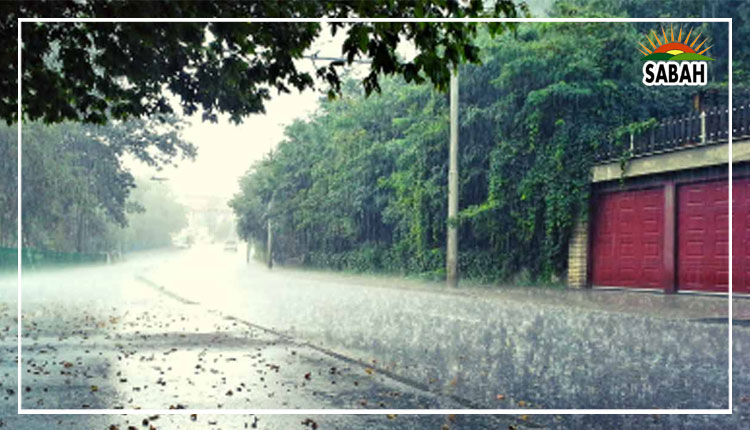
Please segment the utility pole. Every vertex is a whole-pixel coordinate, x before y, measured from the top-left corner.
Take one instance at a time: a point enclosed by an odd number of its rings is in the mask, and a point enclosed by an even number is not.
[[[447,228],[446,251],[446,280],[449,287],[458,287],[458,227],[457,223],[458,207],[458,71],[457,67],[451,72],[450,83],[450,138],[449,161],[448,184],[448,211]]]
[[[273,248],[272,250],[273,242],[273,236],[272,223],[271,212],[273,205],[273,196],[268,204],[267,230],[267,265],[270,270],[273,266]]]
[[[451,73],[450,82],[450,140],[448,186],[448,218],[446,248],[446,279],[448,287],[458,287],[458,222],[457,218],[458,212],[458,69],[457,65]],[[333,61],[345,61],[345,58],[331,57],[321,57],[316,53],[302,57],[314,60]],[[355,63],[370,64],[371,60],[354,60]],[[271,228],[269,218],[269,243],[268,247],[270,251]],[[269,259],[269,268],[272,265]]]

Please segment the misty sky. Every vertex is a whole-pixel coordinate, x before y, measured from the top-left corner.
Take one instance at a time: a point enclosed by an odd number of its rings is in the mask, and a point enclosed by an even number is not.
[[[183,133],[183,138],[197,146],[198,152],[195,162],[183,161],[175,168],[168,168],[158,172],[132,160],[126,162],[135,176],[149,178],[153,176],[167,179],[167,183],[179,198],[216,196],[228,201],[239,189],[238,180],[255,161],[259,160],[282,140],[284,128],[295,119],[306,117],[315,111],[318,99],[324,95],[318,91],[308,90],[300,94],[295,90],[291,94],[277,95],[274,91],[272,100],[266,103],[266,114],[250,115],[239,125],[231,124],[228,115],[221,115],[217,123],[202,122],[200,112],[186,119],[189,124]],[[316,53],[321,56],[340,57],[344,33],[339,33],[336,38],[331,38],[328,30],[324,28],[321,34],[325,36],[315,43],[308,54]],[[298,69],[308,71],[313,77],[315,68],[311,59],[296,61]],[[368,67],[354,64],[353,68],[356,75]],[[328,63],[323,61],[317,61],[315,66],[319,67]],[[320,89],[328,89],[321,82]]]

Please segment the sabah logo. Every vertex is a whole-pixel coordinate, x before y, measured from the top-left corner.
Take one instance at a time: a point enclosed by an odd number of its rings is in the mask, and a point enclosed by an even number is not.
[[[706,85],[708,72],[708,62],[714,59],[704,55],[712,46],[702,48],[708,38],[705,38],[696,46],[702,32],[695,36],[691,40],[693,29],[688,30],[683,40],[683,28],[679,28],[676,38],[674,28],[670,25],[669,36],[662,26],[661,31],[661,39],[657,32],[652,30],[650,35],[645,35],[651,48],[640,42],[639,51],[644,54],[643,60],[643,83],[648,86],[657,86],[661,85],[672,86],[678,85],[701,86]]]

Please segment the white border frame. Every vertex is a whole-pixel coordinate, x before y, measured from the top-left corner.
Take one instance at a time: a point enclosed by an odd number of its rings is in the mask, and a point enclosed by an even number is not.
[[[312,414],[327,415],[338,414],[357,415],[410,414],[435,415],[454,414],[476,415],[481,414],[528,415],[558,415],[569,414],[592,415],[624,414],[633,415],[687,415],[691,414],[732,415],[733,397],[732,377],[733,327],[731,322],[733,318],[732,253],[732,138],[733,127],[732,72],[732,18],[435,18],[235,18],[48,18],[18,18],[17,23],[18,123],[18,184],[18,219],[18,285],[17,352],[18,356],[17,375],[17,411],[19,415],[45,415],[49,414],[70,415],[184,415],[192,414],[231,415],[253,414],[258,415],[308,415]],[[366,409],[188,409],[180,410],[158,409],[22,409],[22,301],[22,183],[21,179],[22,165],[21,153],[22,139],[22,23],[67,22],[139,22],[158,23],[181,22],[249,22],[309,22],[332,23],[381,22],[433,22],[437,23],[456,22],[463,23],[512,22],[516,23],[535,22],[596,22],[600,23],[639,22],[669,23],[680,22],[716,22],[728,24],[728,105],[729,221],[729,269],[728,318],[729,326],[728,409],[380,409],[376,410]]]

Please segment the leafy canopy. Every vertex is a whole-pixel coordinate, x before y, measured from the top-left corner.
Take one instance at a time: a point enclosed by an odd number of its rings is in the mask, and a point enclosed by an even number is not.
[[[172,112],[168,94],[176,95],[183,112],[188,115],[202,110],[204,119],[215,121],[219,113],[227,113],[235,123],[250,114],[264,112],[264,104],[274,94],[316,88],[316,79],[326,84],[330,98],[341,91],[340,69],[357,59],[370,58],[370,72],[361,80],[366,93],[380,92],[379,75],[402,75],[408,83],[428,80],[439,89],[447,87],[451,68],[464,61],[477,62],[480,55],[473,41],[477,25],[462,23],[447,24],[375,22],[321,24],[316,22],[266,23],[249,21],[244,23],[194,22],[170,23],[30,23],[23,25],[23,115],[26,120],[41,120],[48,123],[67,120],[102,123],[111,118],[119,119]],[[405,16],[423,18],[502,16],[513,17],[526,9],[516,7],[512,0],[495,0],[489,8],[481,1],[436,0],[427,2],[409,0],[329,1],[182,2],[164,1],[140,2],[136,8],[127,2],[113,1],[0,3],[0,27],[4,41],[14,40],[17,17],[170,17],[193,18],[226,17],[318,17],[333,18],[372,17],[395,18]],[[6,43],[0,50],[0,116],[9,123],[17,121],[15,87],[17,49],[15,43]],[[345,60],[318,67],[314,76],[297,68],[295,61],[302,59],[317,37],[325,37],[326,30],[332,35],[346,31],[341,53]],[[412,42],[418,54],[408,62],[397,55],[397,47],[403,42]],[[497,32],[505,29],[503,24],[491,24],[491,30]]]
[[[157,169],[195,156],[195,147],[180,137],[181,123],[173,117],[150,119],[135,119],[103,125],[65,123],[46,125],[36,122],[24,125],[23,146],[23,241],[26,246],[47,250],[85,252],[111,249],[112,232],[127,225],[130,213],[140,211],[142,207],[131,204],[129,199],[135,184],[134,176],[121,161],[126,154]],[[0,176],[0,245],[16,245],[17,163],[1,163]],[[0,129],[0,155],[7,159],[14,159],[17,152],[17,139],[16,128],[3,125]]]
[[[459,265],[463,276],[491,280],[506,280],[525,272],[536,280],[553,280],[565,271],[568,242],[575,218],[586,211],[589,192],[589,173],[596,153],[626,125],[690,111],[689,89],[674,88],[655,91],[641,84],[640,64],[633,60],[640,30],[630,23],[535,23],[520,25],[516,34],[494,38],[482,31],[475,42],[482,52],[482,66],[462,65],[460,72],[460,155]],[[365,98],[356,82],[345,82],[342,98],[323,102],[313,118],[292,124],[273,153],[249,170],[231,204],[239,220],[239,234],[262,248],[267,235],[266,220],[272,218],[275,259],[328,268],[398,271],[443,276],[447,220],[448,98],[427,85],[406,84],[402,78],[384,79],[382,95]]]

